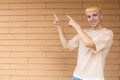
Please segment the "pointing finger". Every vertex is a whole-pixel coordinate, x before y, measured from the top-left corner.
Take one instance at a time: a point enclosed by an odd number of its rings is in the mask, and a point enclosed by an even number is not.
[[[72,20],[70,19],[72,19],[70,16],[66,15],[68,19]]]
[[[57,15],[54,13],[53,14],[56,19],[58,19]]]

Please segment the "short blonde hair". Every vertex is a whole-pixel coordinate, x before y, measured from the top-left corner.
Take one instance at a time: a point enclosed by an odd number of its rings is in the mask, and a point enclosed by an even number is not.
[[[101,8],[97,6],[89,6],[91,7],[87,7],[85,11],[86,15],[88,12],[95,11],[102,13],[101,12]]]

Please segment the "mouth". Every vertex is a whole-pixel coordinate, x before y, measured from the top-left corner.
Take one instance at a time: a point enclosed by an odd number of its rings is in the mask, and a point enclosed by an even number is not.
[[[91,25],[95,25],[96,23],[96,21],[91,21],[90,23]]]

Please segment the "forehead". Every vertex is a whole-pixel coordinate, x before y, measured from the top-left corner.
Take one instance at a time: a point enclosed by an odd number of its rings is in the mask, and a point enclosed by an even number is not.
[[[100,13],[97,11],[90,11],[85,15],[89,15],[98,14]]]

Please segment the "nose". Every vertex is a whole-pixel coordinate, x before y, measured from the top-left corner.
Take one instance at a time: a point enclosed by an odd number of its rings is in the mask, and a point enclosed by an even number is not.
[[[94,17],[92,16],[91,15],[90,20],[94,20]]]

